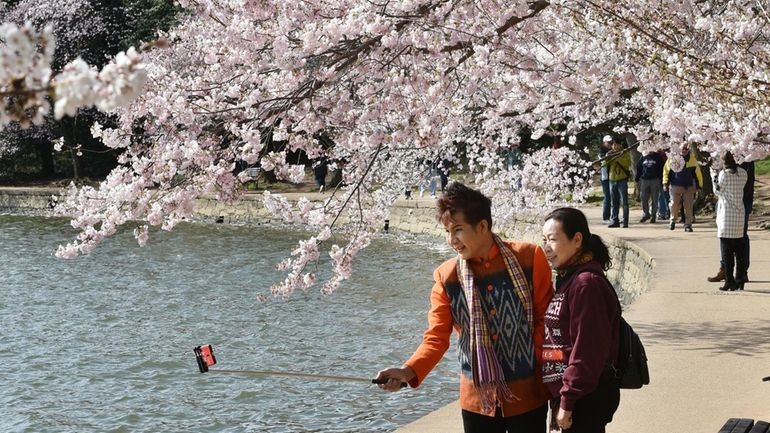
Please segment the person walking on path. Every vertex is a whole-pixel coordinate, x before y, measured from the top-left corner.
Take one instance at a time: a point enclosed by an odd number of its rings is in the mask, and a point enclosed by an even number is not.
[[[610,140],[612,149],[608,156],[609,183],[611,194],[611,223],[608,227],[613,228],[620,227],[619,211],[622,204],[623,210],[623,215],[622,226],[627,228],[629,219],[628,188],[628,181],[632,178],[631,173],[631,158],[628,149],[623,149],[621,144],[614,140],[608,135],[604,137],[603,141]]]
[[[600,179],[602,187],[603,196],[602,209],[603,224],[611,224],[611,197],[608,162],[605,158],[611,149],[612,144],[612,140],[611,136],[607,135],[603,137],[603,138],[599,151],[599,158],[602,159],[600,170]]]
[[[449,181],[450,170],[451,164],[450,160],[446,159],[442,159],[438,167],[438,173],[440,180],[441,193],[444,193]]]
[[[670,196],[668,191],[663,189],[662,179],[661,177],[661,182],[659,198],[658,207],[658,218],[661,220],[666,220],[670,219],[670,210],[669,208]],[[667,160],[667,156],[665,151],[661,150],[657,152],[663,161],[664,167]]]
[[[328,171],[328,162],[325,157],[316,162],[313,168],[315,181],[320,193],[323,193],[326,187],[326,178]]]
[[[746,217],[743,199],[744,188],[748,177],[746,171],[737,165],[731,153],[727,151],[722,158],[724,167],[714,180],[714,191],[719,197],[717,205],[717,235],[720,241],[721,256],[724,263],[725,284],[719,289],[723,291],[743,290],[745,272],[744,241],[744,224]]]
[[[655,223],[658,209],[658,198],[661,190],[662,180],[662,175],[664,162],[658,153],[648,151],[637,161],[635,180],[637,188],[640,192],[640,199],[642,203],[643,215],[639,223],[643,223],[649,220],[651,223]],[[651,202],[651,211],[650,208],[650,200]]]
[[[449,259],[435,270],[427,330],[422,343],[402,367],[380,370],[376,378],[388,380],[379,387],[391,391],[398,391],[404,382],[413,387],[419,386],[449,348],[451,331],[457,331],[460,366],[460,402],[465,433],[545,433],[548,393],[542,381],[542,347],[544,336],[543,318],[552,295],[551,271],[542,248],[530,243],[502,241],[492,230],[491,200],[478,191],[455,182],[450,184],[437,202],[437,219],[445,226],[447,243],[458,253],[456,258]]]
[[[747,180],[743,192],[743,200],[745,213],[744,226],[743,230],[744,232],[744,256],[745,270],[742,279],[744,283],[749,281],[748,275],[748,271],[750,264],[750,248],[748,232],[748,228],[749,216],[753,210],[755,182],[755,166],[754,161],[746,162],[746,161],[738,165],[746,171],[747,175]],[[725,280],[725,268],[724,257],[720,258],[720,268],[715,276],[706,278],[710,282],[720,282]]]
[[[670,230],[674,230],[682,206],[684,207],[685,221],[684,230],[687,232],[692,232],[692,224],[694,215],[694,202],[696,191],[702,188],[703,182],[701,170],[694,155],[690,151],[689,146],[684,146],[681,153],[684,161],[683,167],[672,167],[672,158],[669,158],[666,162],[663,169],[663,187],[664,191],[670,191],[671,199],[670,209],[671,215],[669,226]]]
[[[419,195],[421,199],[424,195],[424,190],[430,187],[430,198],[436,198],[436,177],[438,176],[437,165],[434,161],[430,160],[426,160],[424,164],[424,168],[423,177],[420,183],[419,188]]]
[[[555,293],[545,315],[545,342],[543,348],[543,379],[553,398],[551,406],[556,413],[556,425],[567,433],[603,433],[618,407],[620,398],[619,385],[614,373],[619,351],[620,304],[613,288],[608,282],[604,273],[611,265],[608,249],[599,236],[590,233],[586,217],[581,211],[573,208],[559,208],[548,214],[543,229],[543,247],[549,261],[556,271]]]

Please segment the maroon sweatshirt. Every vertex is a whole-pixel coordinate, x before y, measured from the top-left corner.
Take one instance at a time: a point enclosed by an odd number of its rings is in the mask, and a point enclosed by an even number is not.
[[[615,364],[618,356],[620,308],[616,293],[603,276],[603,272],[599,263],[594,260],[578,267],[560,281],[545,315],[545,341],[543,347],[543,380],[553,397],[560,397],[560,407],[566,410],[572,411],[577,400],[595,390],[602,374],[609,364]]]

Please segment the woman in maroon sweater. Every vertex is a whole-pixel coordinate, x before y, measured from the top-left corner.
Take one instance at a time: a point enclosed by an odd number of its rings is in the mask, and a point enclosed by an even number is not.
[[[545,315],[545,341],[543,347],[543,381],[550,390],[557,426],[567,433],[603,433],[619,404],[619,387],[611,366],[616,365],[619,343],[620,305],[616,294],[603,273],[611,266],[608,249],[599,236],[590,233],[585,215],[575,208],[559,208],[549,214],[543,228],[543,249],[556,274],[554,295]]]

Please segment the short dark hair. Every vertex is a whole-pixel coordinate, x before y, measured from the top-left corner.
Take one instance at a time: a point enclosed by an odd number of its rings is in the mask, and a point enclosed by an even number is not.
[[[608,249],[599,235],[591,234],[585,214],[581,211],[577,209],[569,207],[564,207],[553,210],[545,218],[545,222],[552,219],[561,223],[562,229],[569,239],[573,239],[578,232],[582,234],[582,241],[581,250],[592,252],[594,259],[599,262],[603,270],[608,270],[612,265]]]
[[[437,202],[436,213],[436,219],[443,224],[458,212],[462,212],[465,218],[466,222],[474,226],[483,220],[487,220],[490,230],[492,226],[491,207],[491,200],[479,191],[468,187],[460,182],[453,182],[446,187],[444,192]]]

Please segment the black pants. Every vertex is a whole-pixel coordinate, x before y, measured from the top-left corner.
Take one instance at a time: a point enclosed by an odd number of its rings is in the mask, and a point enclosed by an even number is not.
[[[576,401],[572,415],[572,427],[563,431],[563,433],[605,433],[605,426],[611,421],[613,416],[619,405],[620,395],[619,387],[612,377],[611,373],[605,372],[600,380],[599,385],[596,390],[589,394],[584,396]]]
[[[743,280],[747,268],[745,260],[745,244],[744,246],[745,237],[739,238],[720,238],[720,244],[721,254],[726,275],[739,280]]]
[[[518,415],[503,418],[500,408],[497,409],[496,415],[492,417],[464,410],[462,412],[464,431],[466,433],[546,433],[546,428],[547,404],[531,411]]]

